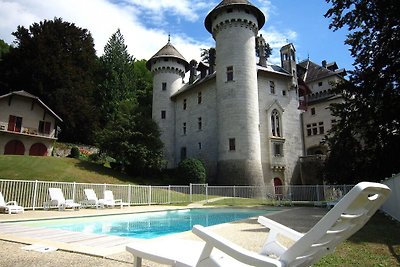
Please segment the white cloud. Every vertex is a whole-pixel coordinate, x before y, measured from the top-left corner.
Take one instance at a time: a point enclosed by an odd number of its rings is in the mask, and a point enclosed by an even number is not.
[[[105,45],[113,33],[119,28],[124,36],[126,44],[131,54],[138,59],[148,59],[164,45],[167,41],[168,33],[160,28],[146,28],[141,21],[137,9],[133,6],[126,3],[112,3],[106,0],[60,0],[54,1],[50,0],[46,1],[36,0],[0,0],[0,16],[2,19],[0,26],[0,39],[4,40],[8,43],[12,43],[15,39],[10,33],[16,31],[18,24],[27,28],[35,22],[39,22],[46,19],[50,20],[56,17],[61,17],[64,21],[75,23],[76,26],[87,29],[91,32],[95,42],[95,46],[98,56],[102,54]],[[194,41],[183,36],[176,36],[176,40],[185,45],[181,52],[185,56],[190,56],[193,52],[195,55],[199,54],[199,47],[205,47],[200,43]],[[188,10],[189,1],[186,1],[186,6],[178,10],[180,13],[184,13],[190,17],[195,15],[194,11]],[[179,6],[178,1],[168,1],[164,0],[163,3],[170,2],[174,5]],[[156,1],[149,0],[148,8],[151,8]],[[197,6],[202,6],[202,1],[197,1]]]

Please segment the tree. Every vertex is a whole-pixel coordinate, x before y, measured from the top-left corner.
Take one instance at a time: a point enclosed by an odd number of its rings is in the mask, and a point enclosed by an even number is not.
[[[331,151],[326,163],[326,178],[333,183],[346,176],[346,183],[353,183],[363,180],[378,181],[400,171],[400,157],[396,155],[400,150],[400,49],[400,7],[397,0],[325,0],[333,5],[324,16],[332,19],[330,28],[337,30],[346,26],[349,32],[345,43],[351,46],[351,54],[355,60],[354,65],[355,69],[350,74],[349,82],[338,85],[336,89],[337,93],[341,93],[344,99],[344,103],[332,106],[332,113],[340,118],[339,123],[332,130],[332,137],[326,139]],[[348,170],[350,175],[344,173]]]
[[[102,72],[102,81],[98,89],[98,103],[100,107],[102,117],[105,122],[113,118],[115,112],[120,102],[126,99],[136,99],[136,94],[135,90],[136,86],[135,81],[135,75],[133,67],[134,58],[127,52],[127,47],[124,42],[124,38],[119,29],[110,38],[104,49],[104,53],[100,60]]]
[[[0,62],[2,59],[3,55],[7,54],[8,53],[10,49],[10,45],[7,44],[4,40],[0,39]]]
[[[81,29],[72,23],[64,22],[60,17],[53,20],[45,20],[39,23],[32,24],[28,29],[20,25],[13,34],[16,38],[15,45],[0,64],[0,79],[5,85],[8,91],[15,90],[25,90],[39,97],[63,119],[64,123],[61,134],[59,138],[64,141],[92,143],[92,134],[97,126],[97,112],[93,97],[95,87],[97,83],[95,79],[98,64],[92,36],[86,29]]]
[[[186,184],[193,183],[205,183],[206,181],[206,171],[203,164],[200,160],[192,158],[189,158],[182,161],[178,164],[177,173],[179,178],[179,182],[182,183]]]
[[[144,115],[135,101],[131,100],[121,101],[117,109],[113,120],[109,121],[105,128],[97,133],[97,144],[101,151],[114,158],[121,166],[123,171],[133,175],[140,175],[145,174],[150,170],[158,170],[163,167],[162,150],[163,145],[160,139],[160,133],[157,124],[152,120]]]

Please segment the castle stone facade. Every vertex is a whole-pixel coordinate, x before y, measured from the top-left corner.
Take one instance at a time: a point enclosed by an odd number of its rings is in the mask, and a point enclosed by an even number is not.
[[[299,176],[298,169],[298,158],[302,156],[303,150],[296,68],[295,49],[291,43],[281,48],[281,66],[267,64],[264,54],[263,39],[258,33],[265,23],[265,17],[259,9],[245,0],[224,0],[205,17],[205,27],[212,35],[215,41],[215,55],[211,49],[208,64],[187,61],[170,42],[163,47],[148,61],[147,66],[153,74],[153,118],[160,127],[167,167],[172,168],[176,167],[180,161],[186,158],[198,158],[204,162],[209,176],[209,183],[236,185],[275,185],[288,184]],[[182,82],[189,71],[189,83]],[[256,43],[259,50],[259,62],[256,56]]]

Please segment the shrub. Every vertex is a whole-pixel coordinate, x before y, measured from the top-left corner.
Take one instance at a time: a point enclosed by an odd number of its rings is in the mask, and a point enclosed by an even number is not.
[[[79,159],[80,155],[80,151],[78,147],[75,146],[71,148],[71,157],[74,158]]]
[[[191,158],[189,158],[180,162],[177,169],[177,175],[181,183],[189,184],[190,183],[205,183],[206,181],[206,171],[203,164],[200,160]]]

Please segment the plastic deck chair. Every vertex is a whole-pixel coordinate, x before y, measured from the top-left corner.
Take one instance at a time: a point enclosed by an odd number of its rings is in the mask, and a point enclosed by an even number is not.
[[[100,207],[104,207],[104,199],[98,199],[96,194],[94,190],[92,189],[84,189],[85,196],[86,198],[85,200],[81,202],[85,207],[96,207],[96,208]]]
[[[75,202],[71,199],[65,199],[64,195],[61,189],[59,188],[49,188],[50,201],[51,202],[46,204],[50,207],[53,206],[59,207],[58,208],[59,210],[63,210],[66,208],[68,208],[79,209],[81,205],[77,203],[73,203]]]
[[[301,233],[264,217],[260,216],[258,222],[270,229],[265,243],[260,254],[246,250],[239,246],[215,234],[202,226],[195,225],[191,231],[205,242],[189,242],[185,240],[148,242],[144,243],[134,243],[126,246],[126,250],[134,255],[135,261],[134,266],[139,267],[143,258],[165,264],[176,266],[269,266],[287,267],[292,266],[309,266],[318,261],[322,257],[333,252],[336,246],[341,243],[363,227],[366,223],[385,201],[390,194],[390,190],[386,185],[375,183],[363,182],[358,184],[351,190],[312,228],[305,234]],[[286,247],[277,240],[278,234],[296,242],[292,246]]]
[[[24,209],[21,205],[20,207],[16,201],[13,201],[5,202],[4,198],[1,192],[0,193],[0,210],[4,210],[4,212],[9,214],[14,213],[23,213],[24,211]]]

